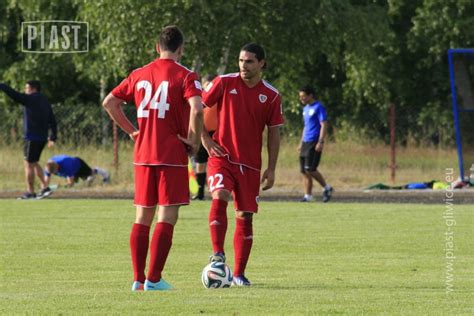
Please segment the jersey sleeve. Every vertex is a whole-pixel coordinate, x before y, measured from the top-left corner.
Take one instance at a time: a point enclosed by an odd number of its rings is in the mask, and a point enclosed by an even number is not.
[[[267,126],[274,126],[283,125],[284,122],[282,104],[280,95],[278,94],[274,99],[271,104],[271,108],[269,117],[266,123]]]
[[[201,96],[202,94],[202,89],[201,84],[196,73],[192,72],[190,72],[186,78],[184,82],[184,96],[187,100],[194,96]]]
[[[117,98],[118,98],[127,102],[132,102],[134,99],[134,87],[131,79],[130,76],[125,79],[117,86],[113,89],[111,93]]]
[[[203,104],[207,107],[211,107],[215,105],[219,100],[221,98],[223,89],[223,85],[221,77],[218,76],[209,84],[203,92]]]
[[[15,101],[24,105],[27,105],[28,101],[27,103],[28,96],[25,94],[18,92],[7,85],[2,83],[0,83],[0,90],[3,90],[9,97]]]
[[[323,122],[328,120],[326,111],[325,107],[321,105],[319,108],[318,114],[318,118],[319,122]]]

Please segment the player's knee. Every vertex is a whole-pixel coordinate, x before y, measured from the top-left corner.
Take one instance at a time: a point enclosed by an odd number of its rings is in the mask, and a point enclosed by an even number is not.
[[[217,199],[225,201],[229,202],[228,201],[230,200],[231,194],[229,191],[225,190],[217,190],[212,193],[212,197],[213,199]]]
[[[252,220],[253,216],[253,213],[249,212],[240,211],[236,211],[236,217],[239,218],[247,220]]]

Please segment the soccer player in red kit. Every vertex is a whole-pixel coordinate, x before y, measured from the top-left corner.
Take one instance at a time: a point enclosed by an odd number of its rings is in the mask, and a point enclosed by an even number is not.
[[[134,278],[132,290],[167,290],[172,287],[161,276],[172,242],[173,230],[178,218],[179,206],[189,204],[188,152],[195,153],[199,147],[202,124],[201,86],[196,74],[177,62],[183,54],[183,34],[177,26],[168,26],[161,31],[156,49],[160,57],[149,64],[135,70],[105,98],[103,105],[111,117],[135,142],[134,154],[136,219],[131,231],[130,244]],[[135,102],[137,109],[138,131],[125,116],[121,106],[123,102]],[[158,204],[158,219],[149,247],[149,232],[156,210]],[[144,276],[148,249],[150,247],[150,258],[148,274]]]
[[[203,104],[209,107],[216,106],[218,117],[217,129],[212,138],[203,130],[202,141],[210,156],[208,164],[208,186],[212,195],[212,202],[209,217],[209,226],[214,253],[209,260],[225,262],[224,241],[227,228],[227,206],[232,194],[236,213],[236,227],[233,240],[235,259],[233,284],[239,286],[250,286],[251,284],[244,274],[251,250],[253,239],[252,219],[258,208],[260,183],[264,184],[262,190],[268,190],[273,186],[275,179],[275,171],[280,143],[279,127],[284,123],[280,95],[278,91],[262,78],[262,71],[266,65],[264,48],[254,43],[249,43],[240,49],[239,62],[240,72],[216,77],[203,93]],[[262,142],[262,135],[266,126],[268,131],[268,166],[260,178]]]

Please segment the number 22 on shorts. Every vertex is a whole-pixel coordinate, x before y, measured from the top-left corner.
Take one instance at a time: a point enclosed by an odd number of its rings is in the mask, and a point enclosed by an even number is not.
[[[223,179],[223,175],[219,173],[218,173],[213,176],[209,176],[208,178],[208,182],[209,188],[211,192],[215,190],[215,189],[219,189],[224,187],[223,183],[222,185]]]

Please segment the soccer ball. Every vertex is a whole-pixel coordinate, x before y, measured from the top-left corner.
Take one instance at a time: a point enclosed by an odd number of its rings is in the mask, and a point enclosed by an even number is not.
[[[205,266],[202,272],[202,282],[205,288],[226,288],[230,287],[232,283],[233,277],[232,273],[230,269],[225,263],[221,262],[212,262]]]

